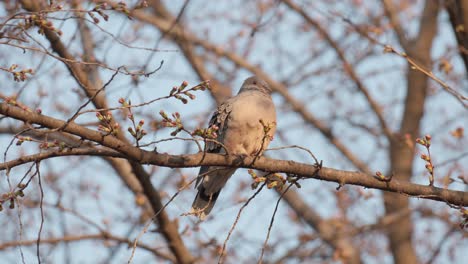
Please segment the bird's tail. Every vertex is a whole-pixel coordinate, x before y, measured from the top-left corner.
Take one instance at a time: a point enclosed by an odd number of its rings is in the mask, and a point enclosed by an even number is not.
[[[206,195],[205,193],[205,189],[202,184],[199,187],[198,193],[197,194],[192,205],[191,212],[189,213],[196,215],[200,220],[204,220],[206,217],[211,211],[220,193],[221,189],[218,191],[210,195]]]
[[[205,172],[206,174],[203,178],[201,183],[198,186],[198,191],[197,195],[194,200],[192,207],[189,214],[195,215],[202,220],[208,215],[214,206],[219,195],[222,189],[228,180],[235,171],[237,169],[227,168],[202,168],[201,173]],[[212,170],[209,174],[204,171],[209,171]]]

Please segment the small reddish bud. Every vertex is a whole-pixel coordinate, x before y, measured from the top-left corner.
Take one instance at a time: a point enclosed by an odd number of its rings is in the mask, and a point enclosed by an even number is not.
[[[453,131],[452,130],[451,135],[455,138],[459,139],[463,137],[464,135],[464,128],[462,127],[458,127]]]
[[[431,143],[431,136],[430,135],[426,135],[425,138],[426,147],[430,147]]]
[[[388,176],[388,177],[384,175],[384,174],[379,171],[377,171],[373,177],[380,181],[386,182],[390,182],[392,178],[393,175]]]
[[[171,95],[175,94],[177,91],[178,89],[179,88],[174,86],[171,91],[170,94]]]
[[[426,165],[425,166],[428,171],[431,172],[433,171],[433,167],[431,163],[426,163]]]
[[[164,118],[162,119],[166,119],[167,121],[168,117],[167,114],[162,110],[158,113]]]
[[[264,177],[255,177],[254,182],[258,183],[263,182],[267,181],[266,180],[266,178]]]
[[[278,186],[278,182],[276,181],[274,181],[267,184],[267,186],[268,189],[271,189],[277,186]]]
[[[253,179],[257,178],[257,175],[254,170],[250,169],[249,168],[248,172],[251,176]]]
[[[417,143],[424,146],[426,145],[424,140],[420,138],[417,138],[416,140],[416,144]]]

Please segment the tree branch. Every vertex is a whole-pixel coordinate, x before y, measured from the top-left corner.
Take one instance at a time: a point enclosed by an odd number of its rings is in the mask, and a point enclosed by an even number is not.
[[[450,1],[445,1],[446,9],[449,14],[451,24],[458,43],[458,48],[460,56],[464,62],[467,78],[468,76],[468,1],[448,0]]]
[[[246,60],[237,54],[230,52],[218,46],[214,45],[203,39],[200,39],[186,31],[178,30],[175,29],[167,33],[174,38],[179,38],[196,46],[200,46],[220,57],[225,57],[237,65],[247,70],[265,80],[273,90],[279,93],[291,107],[293,111],[299,114],[305,122],[312,125],[318,129],[352,164],[362,171],[370,172],[370,170],[365,163],[358,159],[345,145],[340,139],[334,136],[330,128],[325,123],[318,119],[306,109],[305,105],[291,95],[285,85],[274,80],[265,72],[255,65],[251,64]],[[130,14],[136,18],[151,24],[157,27],[162,31],[166,31],[171,25],[168,21],[155,16],[148,15],[147,13],[140,10],[135,10]]]
[[[343,51],[339,46],[337,42],[335,42],[327,31],[315,20],[310,16],[300,7],[290,0],[282,0],[288,7],[296,12],[310,25],[315,28],[318,32],[325,40],[336,53],[341,61],[342,62],[344,71],[355,84],[359,91],[363,94],[377,118],[380,124],[380,126],[383,132],[389,140],[393,137],[393,133],[388,126],[383,115],[382,107],[372,98],[367,88],[361,80],[358,75],[353,66],[349,62],[346,57]]]
[[[318,179],[328,181],[336,182],[343,186],[347,184],[355,185],[397,193],[415,197],[447,202],[446,203],[462,206],[468,206],[468,192],[457,191],[416,184],[405,181],[395,179],[397,175],[389,182],[380,181],[376,179],[371,175],[360,172],[345,171],[328,168],[323,168],[319,170],[317,166],[286,160],[278,160],[262,157],[257,159],[253,165],[254,157],[248,157],[243,159],[238,156],[225,156],[217,154],[203,153],[184,155],[172,155],[147,151],[128,144],[114,137],[104,135],[99,132],[78,125],[70,121],[64,129],[65,132],[73,134],[87,140],[93,141],[123,154],[128,159],[135,162],[173,168],[178,167],[221,166],[231,167],[250,168],[256,169],[268,172],[281,172],[301,177]],[[0,103],[0,113],[9,117],[27,122],[38,124],[53,129],[64,127],[65,121],[27,111],[15,106],[11,106],[5,103]]]
[[[395,7],[392,0],[382,0],[382,5],[383,3],[385,13],[389,20],[391,25],[392,25],[395,32],[398,40],[403,49],[408,50],[410,47],[409,42],[406,36],[406,34],[404,30],[401,26],[401,24],[398,18],[398,11]]]
[[[290,190],[283,195],[283,198],[292,209],[309,225],[316,230],[322,240],[326,242],[336,250],[345,263],[361,263],[360,253],[357,247],[352,242],[348,234],[339,231],[332,225],[328,219],[324,219],[312,208],[307,204],[304,201],[297,192],[292,192],[295,190]]]
[[[96,107],[99,109],[107,109],[108,105],[105,97],[102,93],[96,94],[101,90],[99,86],[99,76],[91,71],[89,76],[80,64],[67,61],[64,61],[71,74],[83,89]],[[176,257],[179,263],[192,263],[194,258],[183,242],[177,231],[177,225],[169,219],[168,215],[164,213],[159,213],[156,218],[157,219],[163,234],[171,250]],[[133,173],[141,173],[138,175],[132,175],[122,170],[119,175],[129,187],[134,181],[134,176],[138,179],[142,189],[150,202],[154,212],[158,212],[162,210],[162,203],[159,194],[154,188],[151,183],[146,180],[148,176],[141,165],[130,163]],[[56,33],[48,29],[44,29],[44,34],[50,43],[52,48],[59,56],[68,60],[72,60],[75,58],[69,52]],[[33,12],[40,12],[42,9],[40,5],[45,3],[41,1],[20,0],[22,5],[26,10]],[[92,56],[92,51],[90,46],[91,38],[85,27],[82,35],[85,46],[85,54]],[[130,145],[123,135],[121,128],[118,135],[122,144]],[[125,167],[123,164],[115,164],[119,166],[114,166],[114,170],[119,170]],[[138,194],[139,187],[131,188],[134,193]],[[115,160],[111,160],[111,164],[118,162]],[[135,167],[140,166],[140,168]]]
[[[408,135],[413,139],[419,136],[420,130],[420,124],[424,113],[425,103],[427,96],[429,79],[425,74],[407,67],[407,80],[406,95],[402,120],[399,133],[402,135]],[[412,43],[411,47],[407,47],[406,53],[427,68],[431,68],[431,51],[433,40],[437,30],[437,19],[439,7],[439,1],[426,0],[424,8],[421,17],[419,31],[416,37],[409,41]],[[400,219],[388,227],[388,235],[390,247],[395,263],[417,263],[418,259],[412,241],[412,220],[410,215]],[[406,181],[411,179],[413,172],[413,163],[415,150],[414,145],[411,147],[397,140],[390,141],[390,171],[395,174],[395,178]],[[384,201],[386,214],[391,214],[409,208],[409,198],[386,192],[384,195]]]
[[[120,243],[126,244],[129,246],[133,246],[133,241],[129,240],[129,239],[113,235],[107,232],[102,233],[71,236],[45,238],[41,239],[41,243],[54,245],[59,243],[66,242],[73,242],[87,240],[93,240],[114,241]],[[137,243],[137,247],[144,249],[152,253],[156,256],[168,261],[175,262],[174,258],[166,253],[161,252],[154,248],[146,244],[140,242]],[[4,250],[12,247],[23,246],[35,246],[38,240],[23,240],[21,241],[15,241],[5,242],[0,245],[0,250]]]
[[[193,42],[189,41],[185,38],[178,37],[174,32],[180,31],[182,36],[186,36],[190,35],[189,30],[183,28],[183,24],[176,25],[172,22],[174,18],[167,10],[161,2],[162,1],[151,1],[151,5],[157,17],[162,17],[167,21],[171,22],[171,26],[167,29],[163,27],[164,23],[155,24],[164,36],[168,36],[181,47],[185,55],[201,79],[206,78],[210,79],[211,81],[216,80],[216,77],[210,75],[203,64],[194,63],[205,59],[206,56],[198,55],[193,52],[196,45]],[[351,261],[359,261],[359,252],[352,246],[346,246],[353,244],[348,242],[344,243],[335,243],[335,240],[329,239],[324,239],[331,247],[342,253],[344,258]],[[338,142],[338,147],[341,151],[345,151],[345,155],[351,158],[353,162],[357,163],[360,161],[354,156],[345,147]],[[211,92],[214,98],[219,98],[218,94],[222,91],[216,90],[212,90]],[[313,228],[317,227],[320,224],[307,221],[311,219],[304,220]],[[241,67],[250,66],[248,62],[244,60],[243,64],[237,63],[236,66]],[[301,202],[306,205],[298,195],[294,195],[296,202]],[[313,208],[307,206],[307,212],[314,212]],[[249,67],[258,70],[252,73],[259,75],[258,67]],[[287,192],[296,194],[296,190],[290,190]],[[291,195],[283,197],[287,202]],[[328,133],[328,129],[326,135],[327,136],[333,137],[332,133]],[[367,169],[362,166],[364,164],[361,163],[360,169]],[[228,59],[232,58],[236,55],[231,55]],[[216,56],[224,56],[219,54],[215,53]],[[321,221],[322,222],[322,230],[325,222]],[[207,75],[201,75],[201,73],[209,74]],[[295,206],[290,208],[296,210]],[[344,241],[347,239],[340,239],[340,241]],[[207,42],[206,41],[207,45],[213,45]],[[296,212],[301,216],[301,212]],[[268,77],[271,82],[272,78]],[[263,72],[263,76],[267,75]],[[328,139],[335,140],[334,138]]]

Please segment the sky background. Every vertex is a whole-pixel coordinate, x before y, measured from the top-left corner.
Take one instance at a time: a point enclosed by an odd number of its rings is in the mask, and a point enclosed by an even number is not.
[[[315,74],[304,84],[290,87],[291,94],[302,99],[308,110],[323,120],[335,119],[330,125],[349,147],[374,170],[387,171],[389,167],[384,147],[388,143],[384,139],[375,140],[356,128],[350,128],[349,122],[365,122],[368,126],[377,125],[377,120],[368,109],[367,104],[336,64],[336,56],[314,32],[298,33],[295,26],[302,21],[296,15],[284,12],[285,6],[280,6],[259,19],[273,24],[280,14],[284,15],[283,22],[274,27],[267,26],[255,37],[256,41],[248,58],[279,81],[288,80],[300,64],[310,60],[306,67],[311,71],[330,66],[330,71]],[[130,76],[118,75],[105,91],[110,107],[118,106],[118,98],[126,97],[136,104],[167,95],[172,87],[186,80],[192,87],[200,82],[177,47],[165,40],[160,41],[160,32],[148,26],[135,30],[135,22],[114,13],[108,21],[98,24],[103,29],[92,27],[98,59],[114,68],[124,65],[135,70],[146,64],[146,71],[154,70],[164,61],[162,68],[148,78],[140,77],[138,87],[133,86]],[[102,159],[87,157],[66,157],[43,161],[41,173],[55,183],[55,188],[44,186],[44,201],[51,204],[60,203],[77,211],[117,234],[134,238],[143,228],[137,225],[139,214],[135,207],[133,194],[123,185],[110,166]],[[69,75],[63,64],[41,54],[0,45],[0,58],[3,66],[15,63],[36,70],[29,82],[17,83],[6,73],[0,72],[1,93],[11,95],[23,90],[19,100],[32,108],[41,108],[45,114],[62,119],[70,117],[85,100],[77,84]],[[358,43],[351,37],[340,41],[349,59],[358,58],[365,50],[374,54],[356,63],[357,73],[362,76],[372,95],[379,98],[379,103],[386,107],[385,115],[392,129],[397,129],[400,119],[405,85],[405,61],[393,55],[383,55],[382,48],[363,43]],[[243,26],[238,20],[257,21],[254,4],[243,1],[217,2],[208,5],[203,1],[191,1],[182,20],[194,32],[227,49],[233,45],[243,51],[250,38],[232,39]],[[457,127],[468,124],[467,112],[453,97],[431,82],[431,90],[436,96],[428,98],[421,133],[435,135],[431,149],[436,164],[460,155],[466,147],[466,139],[461,144],[444,136]],[[304,124],[300,117],[292,112],[279,95],[274,94],[273,99],[277,108],[279,134],[271,144],[271,148],[289,145],[299,145],[309,149],[328,167],[349,170],[355,169],[318,131]],[[245,210],[227,247],[245,253],[245,262],[258,257],[278,195],[271,190],[263,190]],[[187,237],[200,237],[204,242],[214,238],[222,243],[243,202],[254,193],[247,184],[250,178],[246,170],[240,169],[231,179],[219,198],[210,221],[200,224],[198,232],[188,231]],[[206,126],[216,104],[207,92],[197,91],[195,100],[185,105],[174,99],[164,100],[135,110],[136,121],[143,117],[148,125],[151,118],[160,119],[158,112],[163,109],[167,113],[180,112],[185,126],[190,129]],[[319,2],[309,14],[326,23],[334,39],[340,39],[349,27],[334,13],[340,13],[351,18],[356,23],[367,22],[366,14],[378,7],[371,1],[364,1],[366,8],[349,10],[350,1],[336,1],[335,5]],[[337,184],[314,180],[301,181],[301,196],[324,217],[340,217],[334,194]],[[97,259],[106,259],[109,250],[94,250],[100,241],[84,241],[65,245],[41,247],[45,262],[59,263],[66,258],[67,251],[80,256],[71,263],[92,263]],[[0,225],[8,227],[0,241],[18,240],[19,230],[18,216],[20,212],[24,230],[23,239],[36,239],[40,217],[39,210],[24,207],[20,210],[4,210],[0,215]],[[46,214],[44,236],[62,234],[64,228],[71,233],[94,233],[87,225],[72,215],[59,213],[52,205],[43,207]],[[298,244],[297,234],[304,231],[304,225],[292,224],[288,216],[292,213],[285,204],[281,203],[275,220],[270,244],[280,240],[284,251]],[[349,220],[360,225],[372,223],[384,213],[379,190],[362,190],[374,197],[367,199],[360,198],[359,202],[347,210]],[[166,194],[166,200],[176,192],[174,185],[182,177],[193,178],[198,172],[198,168],[176,170],[146,166],[147,171],[152,171],[153,185]],[[444,56],[455,43],[446,13],[439,15],[440,29],[433,48],[433,58]],[[64,32],[62,39],[77,56],[80,49],[75,20],[57,20],[53,23]],[[431,243],[438,244],[447,228],[435,219],[415,223],[415,236],[420,237],[430,229]],[[195,192],[192,187],[181,193],[167,208],[169,215],[174,218],[189,211]],[[174,154],[196,153],[197,148],[179,140],[158,144],[158,151]],[[313,164],[308,154],[297,149],[266,152],[268,156]],[[456,85],[467,94],[467,80],[459,81],[464,72],[461,60],[453,56],[455,81],[445,80],[451,85]],[[20,148],[13,146],[8,149],[6,160],[37,151],[36,144],[25,144]],[[445,244],[462,243],[454,254],[456,260],[467,259],[468,242],[454,235],[455,241]],[[379,233],[362,239],[363,246],[371,244],[377,248],[387,246]],[[417,159],[414,182],[427,184],[423,161]],[[19,249],[0,251],[0,256],[8,263],[18,263]],[[241,70],[232,82],[233,93],[237,93],[242,81],[252,74]],[[9,177],[14,186],[30,166],[24,166],[12,170]],[[146,252],[137,248],[133,263],[146,263],[154,258]],[[148,135],[145,142],[169,137],[170,129],[162,129]],[[36,262],[35,247],[23,247],[26,263]],[[105,31],[135,47],[154,48],[157,42],[158,52],[126,47],[117,42]],[[143,242],[165,245],[161,238],[147,232],[142,238]],[[127,262],[131,250],[120,250],[111,263]],[[0,138],[0,150],[4,154],[12,139],[12,135],[2,134]],[[196,221],[191,217],[179,217],[181,229],[194,226]],[[5,171],[0,171],[0,192],[6,192],[9,188]],[[95,113],[87,113],[77,119],[77,123],[96,122]],[[393,36],[385,33],[379,39],[399,49]],[[181,7],[183,1],[167,1],[168,7],[175,14]],[[414,207],[429,203],[434,207],[444,207],[444,204],[410,199]],[[414,35],[418,26],[408,17],[409,22],[405,27],[409,35]],[[110,79],[113,71],[100,69],[99,73],[104,83]],[[208,19],[203,15],[221,11],[232,10],[225,15]],[[35,183],[26,194],[38,197],[38,187]],[[413,10],[406,13],[417,15],[420,11],[422,1],[418,1]],[[31,35],[39,42],[48,46],[44,38],[30,30]],[[290,55],[275,54],[275,47],[286,49]],[[451,184],[452,189],[464,190],[463,184]],[[358,194],[358,188],[349,186],[351,196]],[[1,119],[0,126],[14,124],[9,120]],[[365,261],[375,261],[374,257],[363,255]],[[59,13],[52,16],[59,18],[69,14]],[[228,70],[234,67],[228,63],[223,64]],[[0,16],[5,17],[4,9],[0,7]],[[454,145],[455,150],[447,148],[447,144]],[[385,263],[391,263],[391,258],[387,257]]]

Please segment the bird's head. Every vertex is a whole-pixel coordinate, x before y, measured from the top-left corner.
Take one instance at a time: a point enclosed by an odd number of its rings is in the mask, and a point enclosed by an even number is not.
[[[266,82],[260,78],[256,76],[252,76],[252,77],[247,78],[243,83],[239,92],[240,93],[247,91],[251,91],[253,90],[262,92],[266,94],[271,94],[272,90]]]

